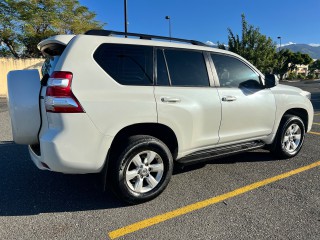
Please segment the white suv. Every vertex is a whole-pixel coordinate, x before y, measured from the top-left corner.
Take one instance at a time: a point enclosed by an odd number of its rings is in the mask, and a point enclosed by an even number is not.
[[[301,149],[305,133],[311,129],[314,114],[309,93],[296,88],[278,84],[274,76],[267,77],[243,58],[231,52],[212,48],[196,41],[130,33],[131,38],[115,37],[111,35],[124,35],[123,33],[100,30],[92,30],[83,35],[58,35],[43,41],[37,46],[47,58],[43,66],[43,77],[41,81],[37,70],[12,71],[8,75],[8,102],[12,122],[13,138],[16,143],[29,145],[30,155],[36,166],[40,169],[66,173],[78,174],[104,172],[106,181],[120,198],[130,203],[144,202],[157,196],[165,189],[171,176],[174,163],[189,164],[227,155],[264,147],[283,159],[295,156]],[[166,41],[153,41],[153,37]]]

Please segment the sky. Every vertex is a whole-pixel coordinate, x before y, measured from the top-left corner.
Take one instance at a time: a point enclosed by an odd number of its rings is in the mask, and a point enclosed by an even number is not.
[[[215,43],[219,42],[227,44],[228,40],[228,34],[227,29],[230,28],[235,34],[241,34],[241,14],[244,13],[249,24],[259,27],[261,33],[270,37],[279,44],[278,36],[281,37],[282,45],[290,43],[300,43],[320,45],[320,0],[226,0],[198,0],[192,1],[184,0],[127,0],[128,8],[128,32],[131,32],[169,36],[169,23],[165,16],[170,16],[172,29],[172,37],[191,39],[197,40],[205,42],[209,41]],[[106,23],[105,29],[120,31],[124,31],[124,1],[120,0],[79,0],[80,4],[86,6],[97,14],[96,20]]]

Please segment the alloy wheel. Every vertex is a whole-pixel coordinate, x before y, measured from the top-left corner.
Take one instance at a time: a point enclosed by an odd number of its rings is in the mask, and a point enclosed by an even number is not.
[[[164,166],[162,158],[154,151],[148,150],[150,151],[144,151],[139,153],[132,158],[127,166],[125,173],[125,179],[127,184],[129,188],[135,192],[140,193],[145,193],[150,191],[158,185],[162,178],[164,171]]]
[[[298,124],[292,123],[294,124],[289,125],[283,137],[282,145],[285,150],[289,153],[291,153],[295,151],[299,146],[301,142],[301,129]]]

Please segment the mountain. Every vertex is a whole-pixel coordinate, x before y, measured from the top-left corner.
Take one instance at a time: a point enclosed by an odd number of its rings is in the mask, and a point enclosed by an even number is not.
[[[306,44],[289,44],[291,45],[287,45],[280,47],[283,48],[288,49],[294,52],[299,52],[307,54],[309,54],[310,57],[314,59],[320,59],[320,46],[313,46]]]

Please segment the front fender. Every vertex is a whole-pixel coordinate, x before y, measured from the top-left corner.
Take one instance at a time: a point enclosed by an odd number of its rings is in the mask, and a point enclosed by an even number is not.
[[[297,109],[301,109],[305,110],[308,114],[308,123],[306,127],[307,132],[311,130],[312,125],[313,121],[314,111],[311,101],[305,96],[299,93],[303,92],[301,89],[282,85],[279,85],[271,89],[275,97],[276,105],[277,106],[275,124],[273,130],[273,132],[275,135],[280,124],[282,118],[284,114],[290,110]]]

